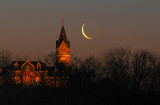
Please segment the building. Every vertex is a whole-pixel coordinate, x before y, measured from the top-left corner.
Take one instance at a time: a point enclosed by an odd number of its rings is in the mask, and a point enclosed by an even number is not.
[[[11,81],[12,79],[11,83],[16,84],[22,84],[26,86],[30,85],[37,86],[42,85],[42,81],[43,82],[45,83],[44,78],[47,77],[48,71],[47,72],[45,64],[39,61],[32,61],[26,60],[28,61],[13,61],[10,67],[9,73],[10,77]]]
[[[56,41],[56,58],[57,66],[62,63],[63,63],[67,66],[69,66],[70,58],[70,41],[68,41],[66,35],[64,27],[64,23],[62,19],[62,26],[59,38],[60,39]]]
[[[16,84],[16,85],[20,84],[24,86],[30,86],[28,85],[37,86],[45,86],[62,87],[67,87],[67,85],[69,78],[67,68],[69,67],[70,59],[70,43],[67,39],[64,27],[64,23],[62,19],[62,26],[59,38],[60,39],[56,41],[56,68],[52,69],[54,68],[51,69],[53,73],[51,74],[53,75],[48,74],[48,69],[44,63],[39,61],[28,61],[30,60],[24,61],[13,61],[10,67],[10,70],[8,70],[9,75],[9,79],[12,84]]]

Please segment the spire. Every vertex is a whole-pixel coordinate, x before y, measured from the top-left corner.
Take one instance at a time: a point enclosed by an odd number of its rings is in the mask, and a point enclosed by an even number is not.
[[[64,21],[62,16],[62,27],[64,27]]]
[[[59,39],[57,42],[56,46],[59,47],[62,42],[63,40],[69,49],[70,46],[69,43],[67,39],[64,27],[64,22],[62,17],[62,26],[60,34]]]

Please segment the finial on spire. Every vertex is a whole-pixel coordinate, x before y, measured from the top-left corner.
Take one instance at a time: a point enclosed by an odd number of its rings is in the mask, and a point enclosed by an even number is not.
[[[62,16],[62,26],[64,26],[64,21]]]

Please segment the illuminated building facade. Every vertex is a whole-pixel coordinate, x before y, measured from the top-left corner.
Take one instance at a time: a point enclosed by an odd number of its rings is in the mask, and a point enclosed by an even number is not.
[[[41,85],[43,81],[44,82],[45,82],[44,79],[44,77],[46,77],[48,73],[48,71],[44,68],[46,68],[44,63],[37,61],[32,61],[26,60],[28,61],[13,61],[11,65],[11,67],[9,71],[10,76],[11,80],[13,80],[12,82],[15,84],[22,84],[26,86],[30,85],[37,86]]]
[[[51,69],[50,67],[46,67],[44,63],[39,61],[32,61],[26,60],[28,61],[13,61],[10,67],[9,74],[10,79],[13,84],[20,84],[24,86],[30,86],[28,85],[37,86],[44,86],[61,87],[67,87],[67,85],[69,78],[67,70],[68,67],[70,62],[70,43],[67,39],[66,34],[64,28],[64,24],[62,20],[62,26],[59,38],[60,39],[56,41],[56,67]],[[52,73],[48,72],[49,68]]]
[[[70,60],[70,41],[68,41],[66,35],[64,27],[64,23],[62,19],[62,26],[59,38],[60,39],[56,41],[56,59],[57,67],[62,63],[66,64],[65,65],[65,66],[69,66]]]

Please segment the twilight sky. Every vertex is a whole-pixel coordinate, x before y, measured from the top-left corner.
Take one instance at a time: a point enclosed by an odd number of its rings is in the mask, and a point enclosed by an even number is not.
[[[132,49],[130,50],[146,49],[160,54],[160,0],[0,0],[0,49],[10,49],[15,56],[24,55],[28,55],[34,60],[52,51],[55,51],[56,41],[58,38],[60,33],[62,16],[63,17],[65,29],[67,37],[71,44],[71,53],[77,56],[81,56],[96,55],[101,53],[104,49],[108,49],[114,47],[126,47]],[[85,28],[85,32],[89,37],[93,37],[93,40],[88,40],[83,37],[81,32],[81,28],[84,23],[86,23]]]

